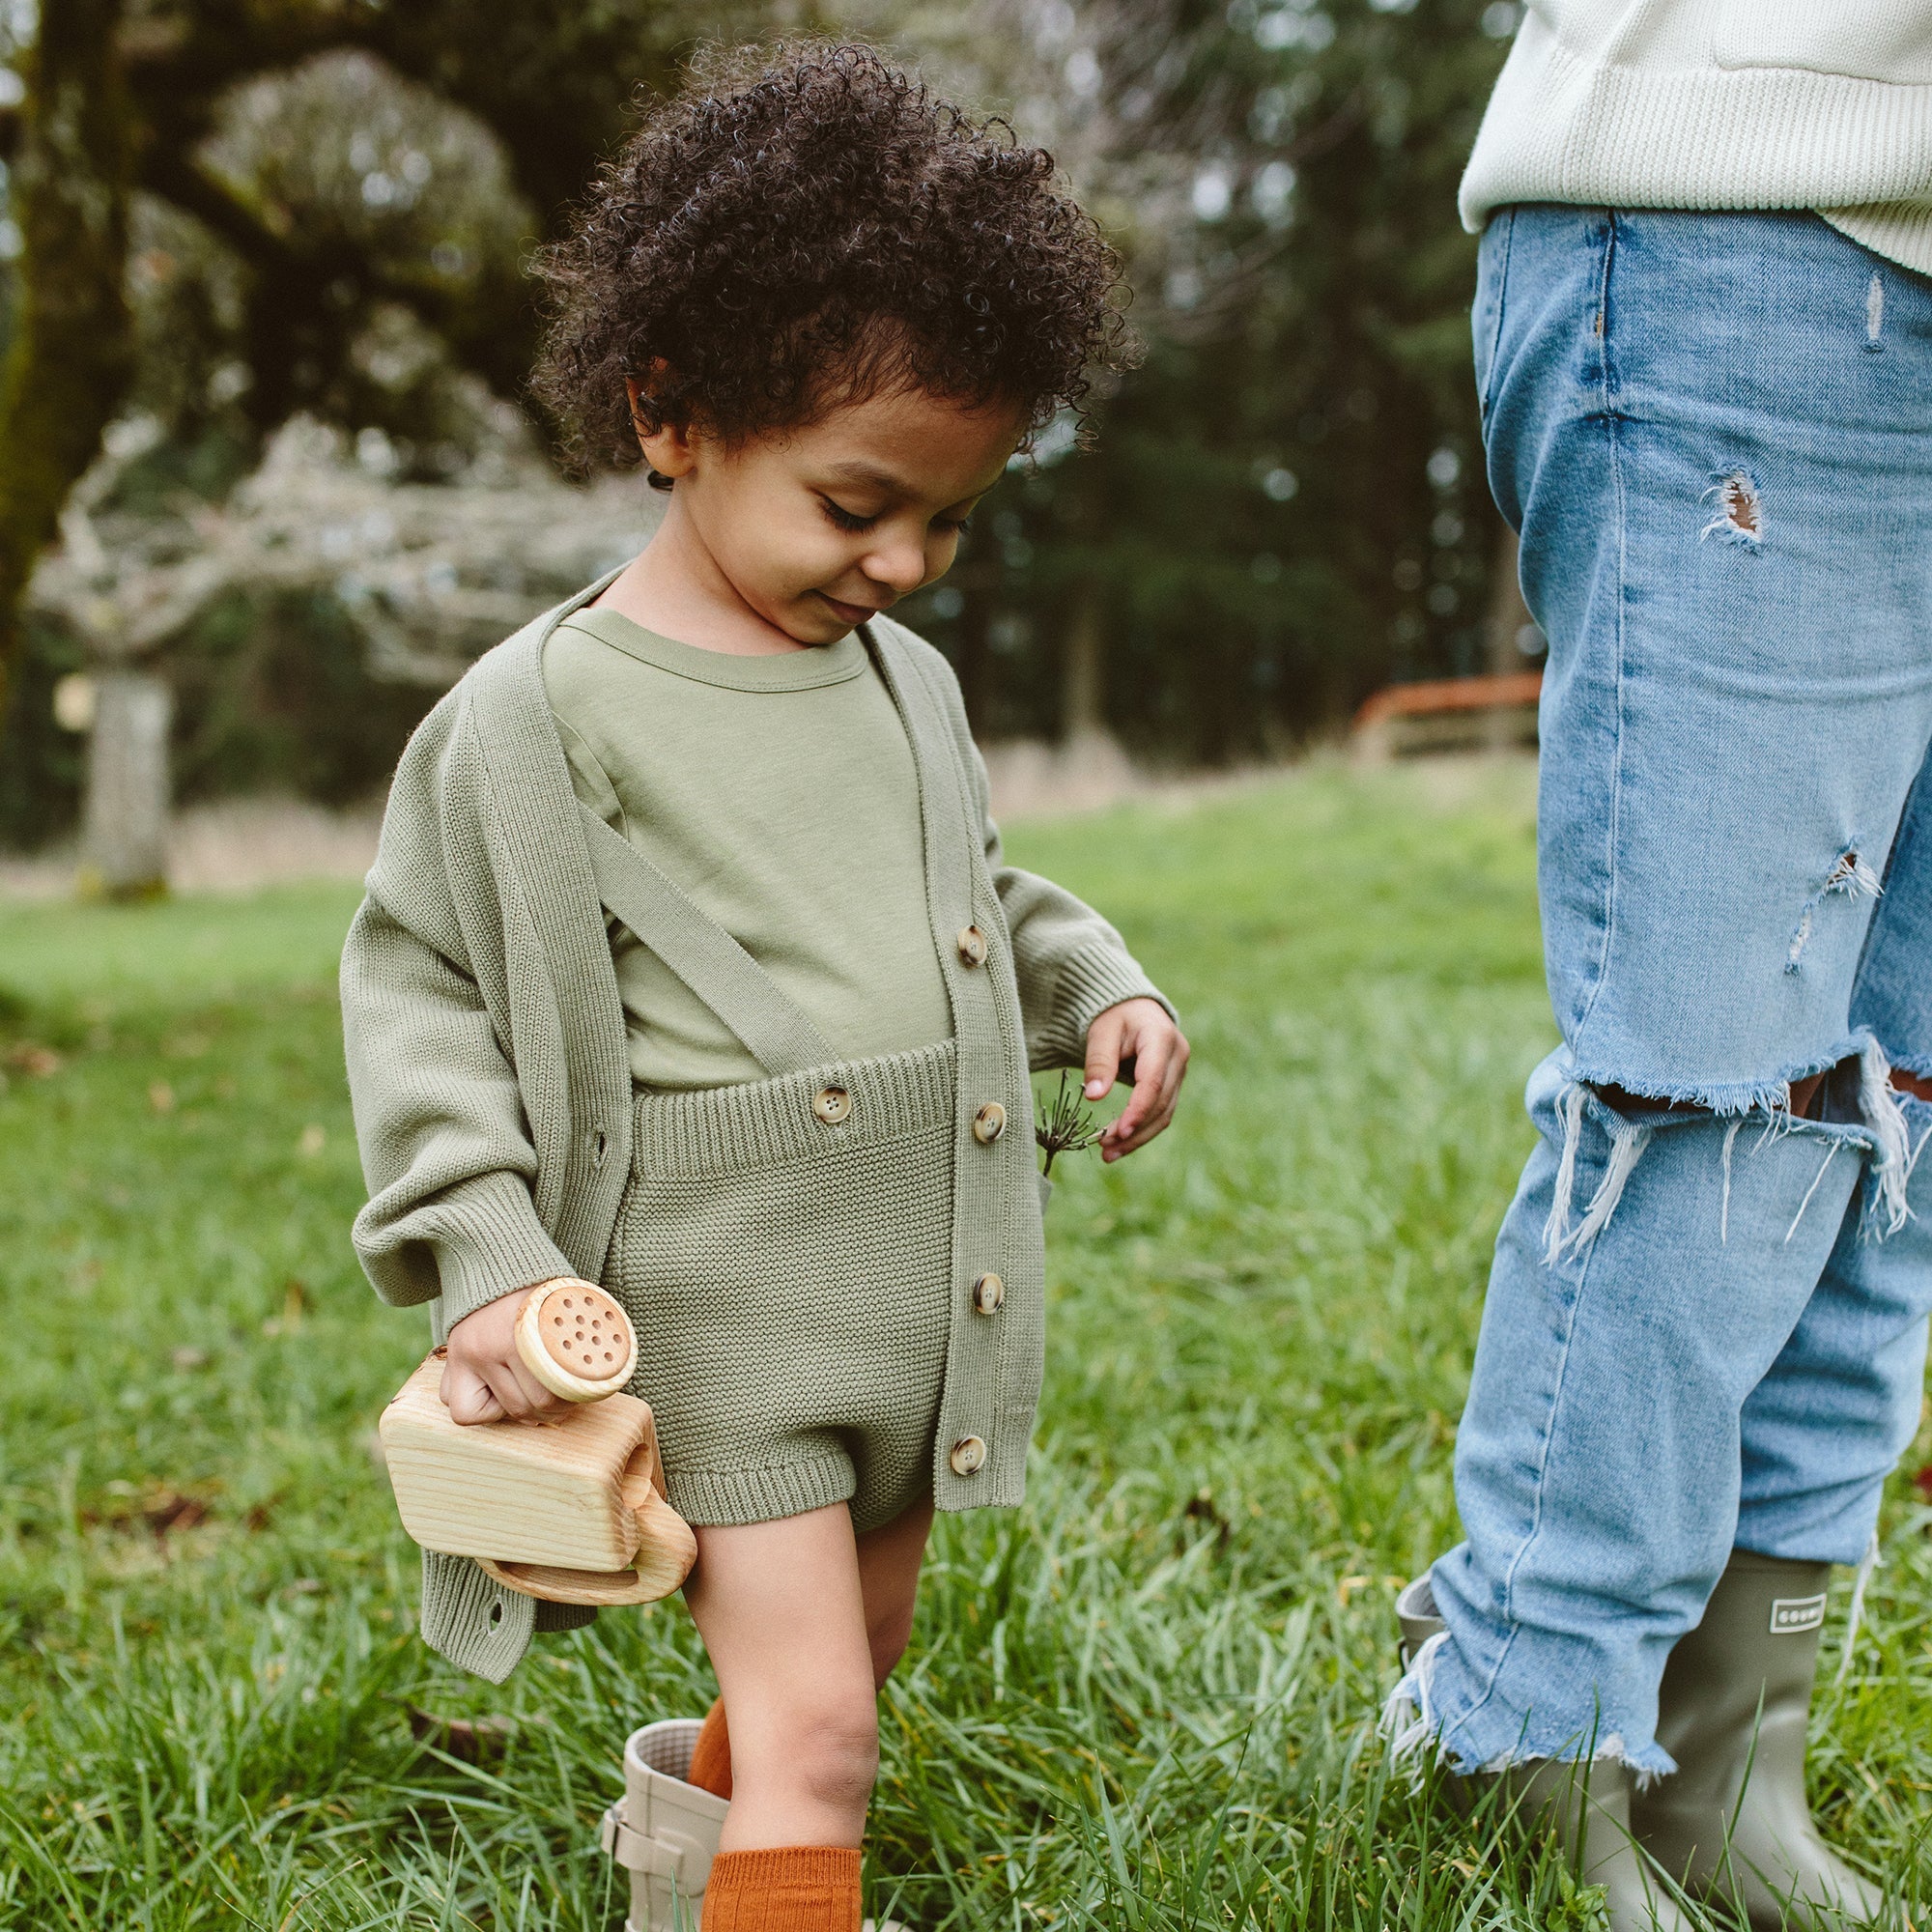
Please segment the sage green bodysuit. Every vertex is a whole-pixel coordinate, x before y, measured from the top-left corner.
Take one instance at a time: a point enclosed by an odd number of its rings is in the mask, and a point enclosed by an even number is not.
[[[918,777],[901,717],[860,638],[767,658],[725,655],[660,638],[610,610],[584,609],[562,621],[545,644],[544,676],[578,797],[668,874],[701,910],[735,938],[811,1019],[841,1060],[923,1048],[952,1037],[952,1017],[929,923]],[[759,1065],[701,1001],[613,919],[612,946],[634,1081],[650,1090],[700,1090],[760,1078]]]

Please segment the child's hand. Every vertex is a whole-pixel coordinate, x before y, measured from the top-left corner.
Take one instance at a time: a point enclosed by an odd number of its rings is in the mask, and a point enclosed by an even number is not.
[[[1086,1041],[1084,1097],[1099,1100],[1113,1088],[1117,1075],[1133,1081],[1132,1094],[1124,1111],[1105,1128],[1099,1140],[1103,1160],[1110,1163],[1149,1142],[1166,1128],[1172,1118],[1191,1049],[1165,1009],[1151,997],[1130,999],[1102,1011],[1091,1025]]]
[[[515,1339],[516,1320],[531,1289],[498,1297],[461,1321],[449,1332],[440,1393],[454,1422],[468,1425],[509,1419],[533,1422],[563,1411],[572,1406],[540,1384],[522,1361]]]

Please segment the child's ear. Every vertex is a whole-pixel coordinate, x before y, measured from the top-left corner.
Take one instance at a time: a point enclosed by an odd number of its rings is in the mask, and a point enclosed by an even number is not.
[[[626,384],[633,423],[644,460],[652,470],[673,479],[689,473],[695,465],[689,426],[667,422],[651,431],[639,408],[640,399],[645,395],[644,385],[636,379],[627,379]]]

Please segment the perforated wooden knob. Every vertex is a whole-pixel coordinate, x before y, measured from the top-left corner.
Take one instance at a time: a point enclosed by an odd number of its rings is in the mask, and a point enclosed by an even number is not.
[[[593,1401],[621,1390],[635,1373],[637,1354],[636,1335],[622,1308],[605,1292],[583,1281],[565,1278],[544,1284],[529,1293],[518,1318],[516,1336],[520,1357],[535,1378],[553,1393],[572,1402]]]

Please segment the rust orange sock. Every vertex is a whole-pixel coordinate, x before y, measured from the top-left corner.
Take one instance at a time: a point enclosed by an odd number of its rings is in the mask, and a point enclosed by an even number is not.
[[[732,1797],[732,1775],[729,1741],[724,1704],[719,1698],[708,1711],[695,1745],[685,1780],[727,1802]]]
[[[861,1932],[861,1853],[856,1849],[804,1846],[722,1854],[714,1860],[704,1896],[701,1932]]]

